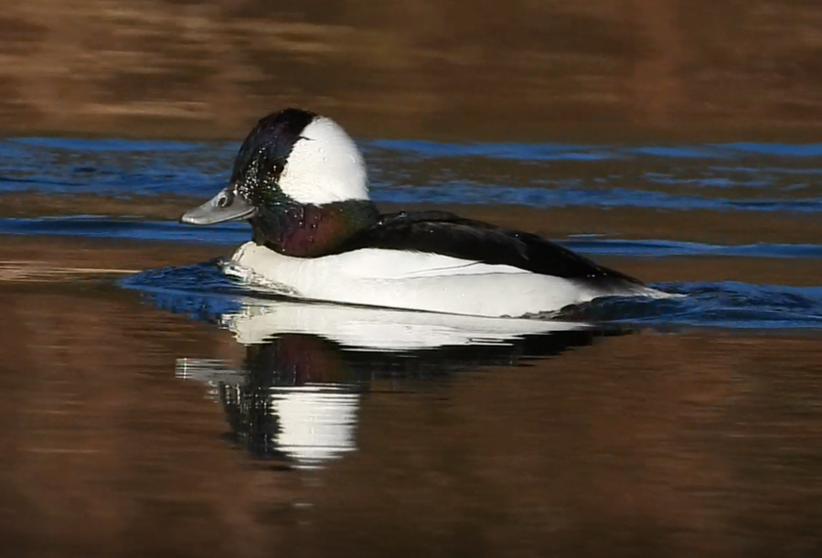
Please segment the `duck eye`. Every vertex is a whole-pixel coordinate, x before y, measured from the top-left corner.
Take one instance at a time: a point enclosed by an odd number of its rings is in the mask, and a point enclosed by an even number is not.
[[[217,200],[217,206],[221,208],[224,208],[231,204],[231,194],[227,193],[223,193]]]

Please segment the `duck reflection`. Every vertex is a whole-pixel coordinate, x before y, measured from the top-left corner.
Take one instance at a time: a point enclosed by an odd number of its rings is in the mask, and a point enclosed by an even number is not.
[[[212,393],[224,408],[230,428],[229,439],[255,456],[279,465],[285,464],[303,468],[314,467],[355,449],[354,431],[360,394],[359,386],[334,374],[344,374],[343,368],[334,361],[334,355],[320,338],[304,335],[287,334],[264,343],[248,345],[243,365],[238,369],[231,369],[220,360],[178,359],[176,372],[179,377],[203,381],[212,386]]]
[[[518,319],[502,319],[243,298],[238,309],[220,312],[214,317],[219,324],[233,332],[236,341],[245,347],[245,358],[238,370],[219,360],[180,358],[177,363],[177,376],[209,383],[215,397],[224,408],[231,430],[230,439],[256,456],[281,466],[313,469],[356,449],[355,432],[358,405],[377,380],[392,380],[380,383],[380,389],[411,390],[414,381],[428,381],[482,368],[518,365],[532,359],[556,356],[571,348],[589,345],[602,335],[619,333],[576,323]]]

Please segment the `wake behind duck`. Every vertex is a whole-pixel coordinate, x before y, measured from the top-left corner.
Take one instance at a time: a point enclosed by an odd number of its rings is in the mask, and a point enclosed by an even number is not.
[[[262,118],[244,141],[237,156],[229,185],[211,200],[181,216],[182,223],[208,225],[233,220],[248,220],[252,227],[252,241],[241,246],[232,257],[231,273],[256,286],[263,286],[295,298],[384,307],[494,317],[554,313],[566,307],[606,296],[668,297],[666,293],[647,287],[639,280],[596,263],[535,234],[504,228],[438,211],[380,213],[369,198],[366,166],[354,140],[333,120],[299,109],[286,109]]]

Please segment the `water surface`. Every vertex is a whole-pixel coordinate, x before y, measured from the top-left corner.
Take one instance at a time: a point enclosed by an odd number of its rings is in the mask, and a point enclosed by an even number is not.
[[[2,322],[3,456],[0,462],[0,537],[18,555],[359,555],[689,555],[812,555],[822,541],[822,453],[818,450],[822,419],[822,186],[822,146],[775,144],[637,145],[496,144],[369,140],[362,143],[371,169],[372,195],[383,207],[444,207],[471,216],[537,232],[685,298],[664,301],[604,300],[566,314],[561,321],[482,319],[299,302],[247,291],[222,276],[219,262],[250,235],[247,225],[184,228],[175,217],[223,187],[236,144],[28,138],[0,140],[0,291],[8,317]]]

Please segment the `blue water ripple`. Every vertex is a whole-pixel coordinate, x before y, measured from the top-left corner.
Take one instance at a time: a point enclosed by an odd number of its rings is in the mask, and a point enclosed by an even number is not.
[[[794,287],[779,285],[764,285],[727,281],[723,282],[675,282],[656,284],[656,288],[686,296],[672,299],[650,299],[634,297],[608,297],[569,309],[560,318],[599,324],[620,324],[634,326],[647,326],[664,329],[690,327],[732,329],[822,329],[822,287]],[[122,287],[141,292],[149,302],[161,308],[213,323],[219,323],[221,314],[234,312],[257,296],[265,304],[275,303],[284,297],[261,295],[229,280],[221,271],[223,259],[198,264],[149,270],[121,279],[119,283]]]
[[[237,246],[250,240],[252,229],[245,223],[224,223],[208,227],[195,227],[171,221],[147,221],[134,218],[112,218],[96,216],[68,216],[64,217],[24,218],[12,218],[0,219],[0,234],[35,236],[39,235],[172,242],[190,242],[229,246]],[[721,245],[669,240],[638,240],[610,239],[580,235],[558,241],[563,245],[588,255],[638,257],[678,257],[683,256],[738,257],[822,259],[822,245],[805,244],[758,243],[742,245]]]
[[[748,143],[671,146],[581,145],[553,143],[475,143],[461,144],[408,140],[374,140],[361,142],[370,163],[374,199],[393,203],[514,204],[541,207],[589,206],[606,208],[631,207],[668,210],[775,211],[807,213],[822,211],[822,193],[817,178],[822,170],[809,163],[822,152],[821,145],[758,144]],[[16,138],[0,140],[0,193],[12,194],[20,192],[67,195],[90,194],[129,198],[136,196],[182,196],[205,199],[226,185],[238,144],[222,142],[137,141],[120,139]],[[511,161],[508,167],[489,172],[487,182],[473,182],[463,177],[481,159]],[[583,165],[585,179],[566,168],[564,178],[555,178],[558,160]],[[718,197],[713,190],[739,187],[750,192],[743,197]],[[517,175],[517,169],[529,168],[527,175]],[[802,160],[802,168],[794,168],[796,159]]]

